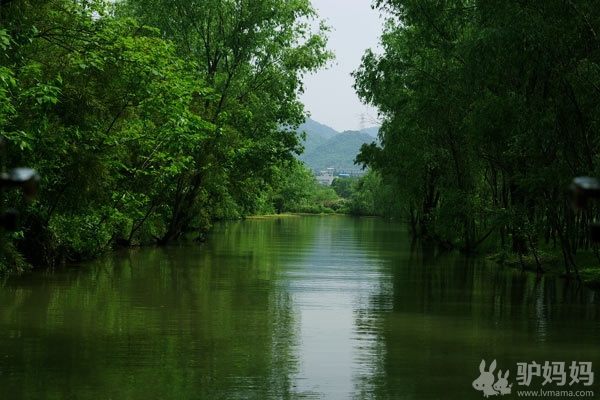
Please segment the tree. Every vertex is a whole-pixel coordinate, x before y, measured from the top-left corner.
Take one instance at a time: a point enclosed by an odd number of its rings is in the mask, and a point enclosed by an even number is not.
[[[15,0],[2,4],[0,39],[0,132],[7,140],[10,165],[29,164],[43,176],[42,193],[32,207],[19,203],[24,222],[18,245],[32,263],[49,265],[59,259],[89,257],[111,245],[156,241],[163,244],[189,231],[204,232],[215,218],[235,217],[269,209],[269,194],[279,189],[279,171],[293,161],[292,153],[302,150],[294,129],[305,117],[297,95],[302,91],[301,75],[324,65],[331,56],[326,50],[326,28],[322,26],[313,35],[308,28],[308,18],[316,16],[308,1],[283,2],[213,1],[203,3],[127,1],[116,3],[93,0],[61,2]]]
[[[321,24],[317,32],[311,33],[308,22],[316,16],[308,0],[288,1],[274,0],[258,2],[248,0],[210,1],[199,3],[183,0],[150,2],[146,0],[129,0],[122,3],[121,13],[135,17],[144,24],[158,27],[164,36],[175,43],[181,56],[196,65],[195,75],[213,87],[213,96],[203,103],[200,110],[202,117],[216,125],[215,134],[194,156],[198,168],[180,176],[179,186],[171,201],[172,215],[169,228],[162,239],[166,241],[191,228],[191,216],[198,212],[196,204],[203,208],[210,207],[210,200],[228,197],[240,207],[240,212],[253,212],[253,202],[272,179],[272,166],[282,166],[291,161],[292,153],[302,150],[295,130],[304,119],[303,108],[297,97],[302,90],[301,77],[306,73],[324,66],[331,56],[325,49],[327,29]]]
[[[592,2],[535,1],[526,3],[515,1],[438,1],[382,0],[375,3],[392,14],[382,37],[384,52],[380,57],[367,51],[359,69],[354,73],[357,93],[366,101],[378,107],[385,121],[381,130],[381,146],[364,146],[357,160],[381,172],[386,180],[399,187],[415,232],[434,239],[445,246],[472,250],[492,235],[518,253],[536,250],[539,238],[557,240],[563,250],[569,271],[574,250],[590,245],[582,229],[596,213],[595,208],[576,217],[570,210],[564,192],[573,176],[597,174],[598,144],[591,140],[597,129],[598,81],[597,68],[600,54],[596,32],[600,17]]]
[[[346,199],[350,198],[352,194],[352,185],[357,179],[352,177],[344,178],[338,178],[340,177],[334,179],[331,185],[332,187],[339,196]]]
[[[47,265],[58,257],[88,257],[122,236],[130,238],[164,202],[163,194],[173,175],[190,166],[189,149],[215,128],[192,112],[193,103],[208,95],[202,82],[188,73],[189,65],[175,55],[173,46],[158,37],[154,30],[141,27],[131,19],[113,19],[106,5],[100,2],[69,3],[39,2],[34,9],[27,2],[13,1],[1,15],[9,21],[6,25],[15,39],[6,57],[15,78],[9,96],[14,108],[13,117],[2,122],[3,135],[10,141],[9,162],[18,165],[22,159],[37,169],[43,180],[39,200],[30,208],[21,207],[24,217],[24,238],[20,244],[32,263]]]
[[[460,73],[463,63],[458,45],[465,33],[462,29],[468,19],[468,11],[462,3],[446,2],[440,6],[429,2],[408,2],[403,3],[398,13],[404,21],[397,23],[389,20],[382,38],[385,55],[380,58],[370,51],[365,54],[361,68],[354,73],[357,92],[364,100],[378,107],[386,118],[380,132],[383,149],[378,149],[376,145],[365,146],[356,161],[382,169],[383,175],[397,182],[404,196],[415,230],[440,242],[453,242],[462,241],[461,246],[469,248],[475,240],[472,206],[469,202],[457,203],[453,207],[441,208],[440,195],[443,189],[448,198],[469,198],[474,188],[473,172],[477,166],[472,164],[472,150],[462,128],[462,117],[468,104],[465,98]],[[450,236],[442,235],[438,225],[443,220],[452,221],[453,227]],[[392,8],[397,3],[387,3]]]
[[[272,201],[275,206],[276,213],[307,211],[315,197],[318,187],[318,182],[310,169],[297,160],[289,161],[289,165],[279,171],[281,183],[276,185],[277,189],[272,193]]]

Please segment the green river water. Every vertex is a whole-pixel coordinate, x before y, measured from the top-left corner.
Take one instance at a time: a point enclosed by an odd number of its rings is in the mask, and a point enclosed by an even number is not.
[[[218,224],[205,243],[119,251],[92,263],[6,278],[0,286],[0,399],[482,399],[486,393],[475,389],[472,384],[480,375],[480,362],[485,360],[485,373],[496,359],[496,371],[510,371],[511,394],[494,391],[498,399],[524,397],[517,391],[536,390],[542,399],[550,396],[600,398],[599,376],[592,375],[600,371],[600,295],[558,277],[533,275],[455,254],[437,254],[412,243],[403,225],[378,219],[331,216],[308,216],[248,220]]]

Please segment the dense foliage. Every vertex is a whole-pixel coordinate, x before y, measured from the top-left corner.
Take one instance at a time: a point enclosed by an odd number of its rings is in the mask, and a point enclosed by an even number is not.
[[[50,265],[61,259],[83,259],[117,243],[167,242],[189,232],[203,232],[215,218],[232,217],[273,209],[276,195],[285,183],[285,171],[296,163],[292,153],[302,150],[295,130],[304,119],[303,105],[298,101],[303,74],[323,67],[332,56],[325,48],[327,27],[310,28],[316,16],[309,0],[282,1],[225,0],[196,2],[188,0],[164,1],[124,0],[113,3],[100,0],[38,1],[12,0],[0,2],[0,134],[7,139],[6,164],[12,166],[25,165],[37,169],[43,180],[37,200],[28,206],[13,192],[6,201],[20,209],[23,230],[6,237],[8,249],[15,245],[34,265]]]
[[[414,232],[434,240],[444,247],[473,251],[490,237],[518,254],[533,253],[543,243],[562,249],[568,273],[574,265],[573,256],[577,250],[591,246],[586,226],[598,213],[594,204],[582,213],[574,214],[568,199],[568,187],[574,176],[599,175],[600,59],[600,9],[595,1],[529,0],[376,0],[376,4],[390,15],[381,39],[383,52],[380,56],[368,51],[364,56],[360,68],[354,73],[356,89],[362,99],[378,108],[384,121],[380,134],[381,145],[363,145],[358,161],[376,170],[395,188]]]

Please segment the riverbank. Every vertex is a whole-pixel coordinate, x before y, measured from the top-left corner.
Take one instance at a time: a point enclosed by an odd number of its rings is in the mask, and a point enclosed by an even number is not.
[[[533,254],[524,255],[520,258],[516,254],[505,251],[501,251],[485,256],[475,256],[484,258],[489,262],[538,274],[538,263]],[[598,263],[598,258],[591,252],[579,252],[576,257],[576,262],[579,267],[579,280],[587,287],[595,291],[600,291],[600,268],[590,266]],[[578,280],[577,272],[572,271],[570,275],[566,275],[562,254],[552,249],[538,250],[538,258],[543,269],[543,274],[557,276],[567,280]],[[294,219],[294,218],[328,216],[335,217],[378,218],[386,218],[374,216],[355,216],[338,212],[307,213],[297,212],[289,212],[287,213],[246,216],[242,219],[251,220]],[[2,270],[0,274],[15,275],[22,274],[33,269],[10,245],[7,249],[7,258],[14,259],[15,268],[11,270]],[[142,246],[140,247],[153,247],[153,245]],[[210,232],[206,233],[210,236]]]
[[[540,263],[543,270],[542,274],[559,276],[564,279],[577,281],[579,279],[582,284],[595,291],[600,291],[600,267],[591,267],[589,265],[598,264],[598,260],[594,254],[590,253],[581,252],[575,257],[578,267],[578,271],[571,271],[570,275],[565,272],[564,261],[561,253],[554,251],[538,251],[538,259],[533,254],[523,255],[520,259],[517,254],[504,252],[495,253],[486,257],[487,260],[502,265],[538,274],[538,260]]]

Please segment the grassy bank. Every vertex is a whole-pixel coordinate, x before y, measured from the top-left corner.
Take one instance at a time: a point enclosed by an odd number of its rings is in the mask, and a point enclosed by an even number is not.
[[[537,258],[532,254],[527,254],[520,257],[515,253],[503,251],[489,255],[487,259],[499,264],[526,271],[535,273],[539,273],[538,266],[538,260],[544,274],[558,275],[566,279],[580,279],[585,286],[596,291],[600,291],[600,261],[596,256],[593,251],[581,251],[575,255],[574,260],[577,266],[577,271],[572,270],[567,274],[562,253],[554,249],[547,249],[543,250],[538,250]]]

